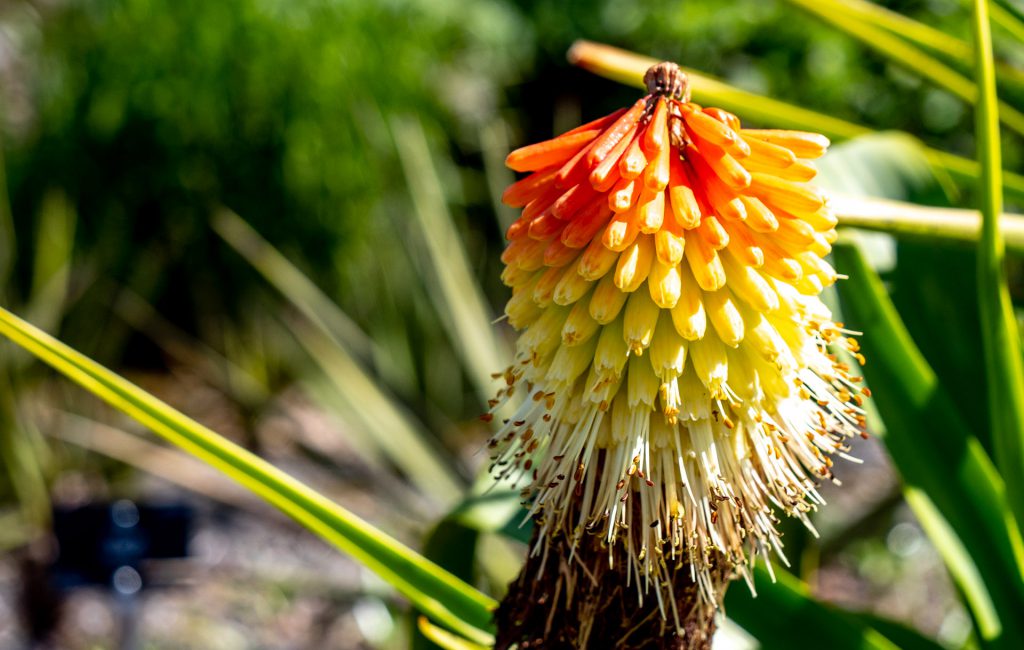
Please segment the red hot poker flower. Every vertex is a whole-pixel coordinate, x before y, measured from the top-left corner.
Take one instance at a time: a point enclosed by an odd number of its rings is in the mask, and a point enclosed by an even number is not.
[[[558,537],[576,547],[587,534],[602,536],[611,562],[625,564],[641,595],[653,589],[665,616],[678,620],[670,584],[673,565],[688,564],[704,602],[713,607],[721,595],[720,566],[749,579],[752,557],[782,551],[774,513],[779,509],[808,523],[807,513],[822,503],[815,481],[833,478],[831,455],[846,455],[846,437],[865,434],[860,381],[833,351],[842,347],[863,363],[856,343],[817,296],[838,277],[826,261],[837,223],[822,192],[806,183],[816,172],[808,161],[823,156],[830,142],[820,134],[742,128],[735,114],[690,103],[685,75],[672,63],[651,67],[645,79],[650,93],[628,108],[509,154],[506,165],[527,175],[507,189],[502,199],[523,212],[507,233],[503,280],[514,292],[505,310],[511,325],[520,330],[516,363],[503,373],[506,384],[492,404],[496,410],[515,393],[526,399],[490,443],[495,477],[524,484],[524,495],[540,530],[536,552]]]

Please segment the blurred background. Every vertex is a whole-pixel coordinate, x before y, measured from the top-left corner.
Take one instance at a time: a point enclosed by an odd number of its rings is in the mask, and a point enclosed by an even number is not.
[[[513,333],[496,319],[509,293],[499,281],[502,232],[514,216],[497,198],[514,176],[501,165],[508,151],[630,104],[639,92],[570,67],[564,53],[580,37],[683,63],[740,87],[878,129],[907,131],[934,148],[973,155],[971,107],[787,2],[774,1],[458,0],[1,0],[0,19],[0,302],[215,430],[233,438],[416,548],[479,473],[490,372],[504,368]],[[173,449],[4,343],[0,347],[0,648],[114,648],[126,632],[146,648],[403,648],[411,643],[406,605],[369,573],[218,475]],[[971,626],[937,555],[901,498],[898,481],[876,441],[857,446],[866,465],[842,468],[845,485],[818,519],[820,540],[791,531],[797,572],[826,601],[894,618],[954,646],[964,642]],[[186,509],[187,558],[153,560],[131,602],[102,584],[66,590],[52,580],[54,510],[125,501]],[[926,354],[945,345],[926,338],[929,316],[954,311],[967,341],[978,326],[947,295],[972,299],[971,254],[879,241],[874,257]],[[892,165],[915,170],[914,152],[883,143],[852,143],[835,154],[860,181],[892,197],[939,204],[949,201],[941,178],[925,172],[893,186]],[[957,0],[903,0],[882,4],[963,39],[969,39],[968,6]],[[495,595],[515,573],[523,547],[485,536],[478,579]],[[954,394],[965,410],[986,418],[972,369]],[[952,368],[978,363],[981,344],[968,343],[933,359]],[[996,30],[997,51],[1008,66],[1024,61],[1024,50]],[[1020,169],[1020,138],[1007,136],[1004,167]],[[431,537],[435,554],[459,548],[456,540]],[[727,644],[754,646],[733,629]]]

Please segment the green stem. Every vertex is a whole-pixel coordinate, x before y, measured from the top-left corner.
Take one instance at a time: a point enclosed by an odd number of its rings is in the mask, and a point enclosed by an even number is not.
[[[1002,199],[1000,132],[996,112],[997,101],[987,0],[976,0],[973,15],[976,52],[976,71],[980,92],[976,113],[976,137],[982,173],[980,181],[982,224],[978,253],[978,292],[985,356],[986,374],[996,462],[1006,482],[1011,507],[1018,524],[1024,521],[1024,368],[1021,361],[1020,339],[1007,285],[1004,264],[1005,246],[999,218],[1002,212]]]
[[[830,199],[830,206],[839,220],[840,225],[888,233],[900,238],[942,242],[954,241],[974,245],[979,241],[981,226],[981,216],[977,210],[924,206],[892,200],[834,195]],[[1018,255],[1024,255],[1024,215],[1003,213],[1001,220],[1001,228],[1005,236],[1007,250]]]

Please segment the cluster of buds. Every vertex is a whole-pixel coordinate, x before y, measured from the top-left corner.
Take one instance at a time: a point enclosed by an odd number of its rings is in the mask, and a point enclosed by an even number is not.
[[[507,231],[503,281],[513,290],[505,314],[519,334],[515,363],[502,374],[505,385],[492,402],[490,418],[513,397],[522,402],[489,442],[494,476],[518,484],[539,530],[532,553],[541,556],[555,538],[571,547],[599,538],[612,564],[620,566],[641,599],[654,596],[665,620],[679,622],[670,581],[685,565],[704,603],[713,608],[720,601],[723,571],[749,580],[753,558],[783,551],[777,528],[779,511],[803,520],[823,501],[817,489],[821,479],[834,479],[832,455],[846,456],[848,437],[864,434],[863,389],[847,360],[863,361],[856,342],[818,297],[838,276],[826,261],[837,223],[822,193],[806,184],[817,172],[808,161],[824,154],[829,140],[814,133],[742,128],[735,114],[691,103],[685,75],[672,63],[653,66],[646,77],[649,93],[631,106],[549,140],[513,151],[506,162],[514,171],[530,173],[508,188],[502,200],[523,212]]]

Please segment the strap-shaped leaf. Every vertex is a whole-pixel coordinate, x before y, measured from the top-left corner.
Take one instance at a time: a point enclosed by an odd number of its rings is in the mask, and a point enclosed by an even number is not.
[[[980,186],[982,226],[978,250],[977,283],[985,357],[986,383],[994,453],[1005,482],[1010,504],[1019,525],[1024,522],[1024,377],[1020,349],[1020,336],[1009,293],[1004,265],[1005,243],[1000,221],[1003,203],[1000,134],[993,58],[987,0],[975,0],[974,21],[976,72],[979,88],[976,110],[976,139],[982,172]]]
[[[419,631],[429,640],[445,650],[487,650],[487,646],[477,644],[449,632],[432,624],[424,617],[419,617],[417,623]]]
[[[1018,614],[1024,610],[1024,585],[1015,557],[1015,537],[1003,482],[977,439],[971,434],[906,330],[876,273],[867,263],[857,247],[841,240],[834,248],[837,269],[851,277],[838,285],[846,317],[864,331],[862,343],[870,362],[863,369],[873,392],[873,399],[886,424],[885,444],[906,485],[927,495],[948,522],[947,532],[959,540],[933,540],[966,598],[984,639],[997,646],[1024,639],[1024,623]],[[968,553],[950,552],[961,543]]]
[[[224,473],[271,504],[326,541],[352,556],[393,586],[429,616],[465,636],[484,643],[488,642],[493,600],[332,501],[258,457],[191,419],[118,375],[0,307],[0,335],[5,336],[87,390],[150,429],[168,441]]]
[[[306,323],[293,327],[293,335],[322,371],[331,392],[334,406],[346,406],[357,424],[353,434],[366,439],[366,445],[375,447],[401,470],[422,493],[434,497],[445,509],[460,500],[464,486],[447,459],[429,444],[422,425],[404,409],[366,369],[366,356],[373,352],[373,341],[307,276],[237,214],[223,207],[212,216],[212,227],[232,248],[246,259],[303,317]]]
[[[916,74],[947,90],[966,102],[975,103],[979,98],[978,86],[968,78],[952,69],[894,33],[876,26],[858,14],[850,11],[846,3],[839,0],[788,0],[790,4],[797,6],[872,48]],[[1006,103],[996,106],[998,118],[1009,128],[1024,135],[1024,114]]]
[[[937,650],[942,646],[908,629],[888,621],[888,627],[900,631],[898,643],[864,621],[857,615],[817,601],[810,593],[807,585],[791,574],[782,570],[775,571],[775,581],[762,565],[754,570],[757,597],[753,597],[744,585],[736,585],[727,592],[725,607],[726,615],[759,640],[764,648],[818,647],[838,650],[897,649]]]

